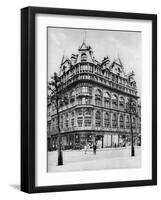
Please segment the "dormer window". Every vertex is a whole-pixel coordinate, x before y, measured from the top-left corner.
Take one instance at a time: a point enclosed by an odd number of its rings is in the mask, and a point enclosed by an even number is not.
[[[86,53],[82,53],[81,56],[81,62],[86,62],[87,61],[87,57]]]

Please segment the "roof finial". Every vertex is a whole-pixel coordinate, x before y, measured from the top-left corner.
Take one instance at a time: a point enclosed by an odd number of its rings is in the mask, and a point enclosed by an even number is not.
[[[86,30],[84,30],[83,39],[83,43],[86,43]]]

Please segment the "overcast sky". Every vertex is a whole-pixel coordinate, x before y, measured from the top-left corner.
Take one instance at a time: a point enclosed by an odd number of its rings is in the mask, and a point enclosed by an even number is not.
[[[89,45],[92,47],[96,60],[101,61],[105,56],[109,56],[111,61],[119,57],[122,61],[126,73],[131,72],[129,71],[134,70],[135,74],[135,78],[138,89],[140,95],[141,93],[141,52],[141,32],[128,32],[124,31],[92,30],[77,29],[61,28],[48,28],[48,78],[55,72],[59,72],[59,69],[63,54],[66,57],[70,57],[72,53],[77,54],[79,47],[85,39],[87,45]]]

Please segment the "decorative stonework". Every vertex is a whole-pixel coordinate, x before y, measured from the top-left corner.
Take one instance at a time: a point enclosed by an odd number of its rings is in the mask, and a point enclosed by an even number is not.
[[[127,74],[125,73],[123,65],[120,58],[111,61],[107,55],[102,61],[98,61],[94,58],[93,49],[84,42],[79,48],[77,54],[72,54],[70,58],[65,58],[63,55],[59,73],[61,82],[63,85],[63,92],[67,98],[67,102],[60,104],[60,115],[61,133],[63,137],[67,137],[70,144],[68,134],[73,134],[73,139],[77,134],[77,136],[72,143],[73,145],[80,135],[85,138],[89,135],[90,133],[93,141],[93,138],[100,135],[102,137],[105,135],[115,135],[115,141],[117,136],[119,141],[119,134],[124,136],[130,134],[129,115],[126,111],[126,104],[130,96],[135,100],[139,115],[137,118],[133,118],[133,122],[134,134],[137,136],[139,132],[141,124],[140,122],[141,118],[138,101],[136,82],[134,78],[134,72]],[[48,109],[48,113],[50,112],[50,119],[48,114],[48,134],[52,137],[57,137],[57,127],[56,112],[49,99]],[[104,143],[105,147],[109,145]]]

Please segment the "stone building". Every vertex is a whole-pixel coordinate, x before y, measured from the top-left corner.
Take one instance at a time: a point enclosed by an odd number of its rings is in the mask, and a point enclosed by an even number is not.
[[[139,97],[138,96],[136,84],[133,73],[127,75],[124,70],[124,66],[119,58],[111,62],[107,56],[100,62],[95,59],[93,53],[92,48],[83,41],[82,45],[79,48],[77,54],[72,54],[70,58],[62,58],[59,75],[65,89],[65,96],[67,97],[67,101],[63,103],[60,103],[60,124],[62,143],[63,149],[74,149],[83,147],[87,142],[90,146],[96,141],[98,148],[115,147],[129,145],[131,140],[130,123],[130,119],[129,115],[126,111],[126,104],[130,96],[135,100],[138,112],[138,116],[133,116],[132,119],[134,137],[137,141],[140,136],[141,124],[141,107],[138,101]],[[57,121],[56,112],[53,104],[49,98],[48,100],[48,149],[55,148],[57,147]]]

